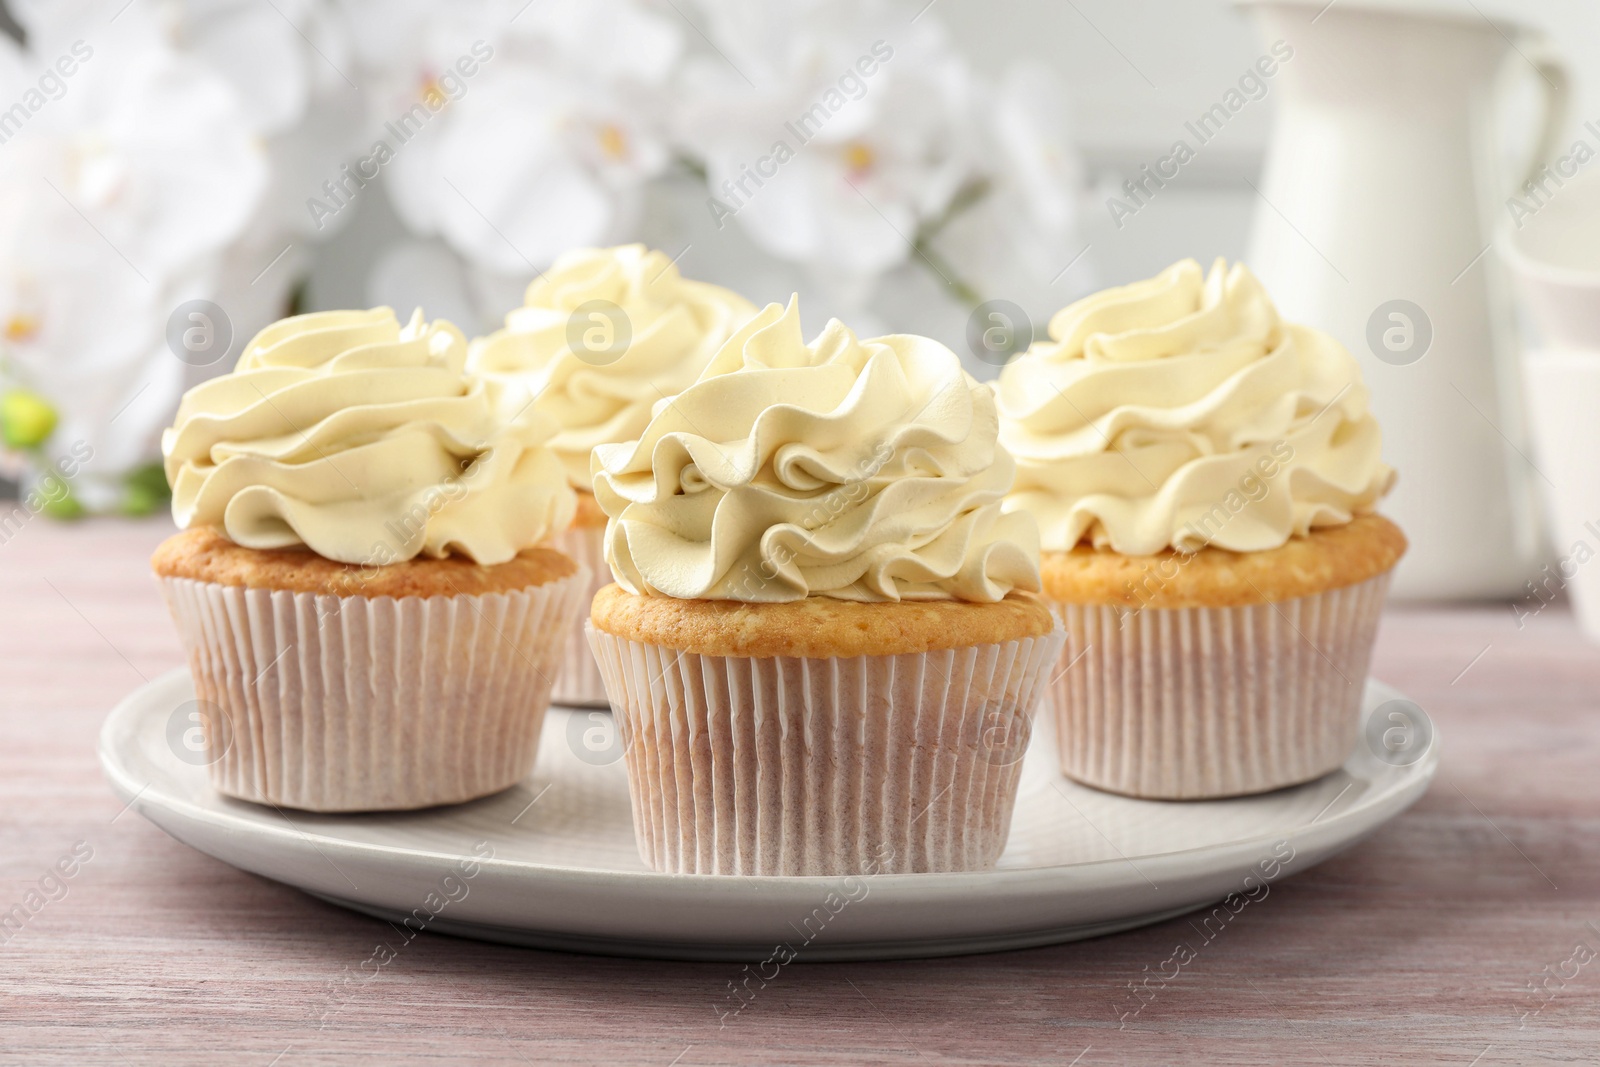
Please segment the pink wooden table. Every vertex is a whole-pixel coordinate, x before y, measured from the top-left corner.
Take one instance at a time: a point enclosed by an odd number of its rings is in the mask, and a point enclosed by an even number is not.
[[[1507,605],[1393,612],[1384,623],[1375,669],[1430,713],[1443,738],[1443,767],[1429,795],[1398,821],[1344,855],[1278,884],[1121,1030],[1118,1004],[1193,931],[1183,919],[1099,940],[1007,954],[918,962],[792,966],[724,1030],[714,1014],[737,967],[588,958],[423,935],[319,1030],[334,983],[396,935],[389,927],[231,868],[179,844],[134,813],[121,813],[95,762],[96,733],[109,707],[137,684],[182,663],[178,644],[144,562],[169,527],[164,522],[55,525],[37,518],[0,548],[0,912],[38,892],[51,897],[17,933],[0,930],[0,1062],[275,1065],[369,1063],[843,1064],[1368,1063],[1600,1063],[1600,927],[1600,651],[1583,644],[1566,609],[1554,605],[1519,625]]]

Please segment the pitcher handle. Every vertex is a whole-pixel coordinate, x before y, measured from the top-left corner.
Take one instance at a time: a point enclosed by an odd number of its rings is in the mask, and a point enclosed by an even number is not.
[[[1544,110],[1542,126],[1532,154],[1514,191],[1520,193],[1528,182],[1537,178],[1550,159],[1556,155],[1560,136],[1569,110],[1571,98],[1571,79],[1568,67],[1548,38],[1541,35],[1531,35],[1519,44],[1518,50],[1535,69],[1544,93]]]

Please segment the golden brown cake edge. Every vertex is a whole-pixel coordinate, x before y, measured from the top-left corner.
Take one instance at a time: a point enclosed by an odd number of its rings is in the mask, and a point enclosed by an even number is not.
[[[458,555],[440,559],[419,558],[381,566],[363,566],[330,561],[305,548],[258,550],[236,545],[214,528],[202,527],[180,532],[164,541],[150,558],[156,575],[227,585],[346,597],[354,596],[394,598],[494,594],[536,587],[576,574],[579,565],[564,553],[542,546],[527,549],[502,564],[482,565]]]
[[[572,526],[580,528],[600,528],[605,526],[608,520],[606,515],[591,492],[580,489],[576,491],[577,504]]]
[[[1055,618],[1044,604],[1030,594],[1014,593],[998,603],[986,604],[952,600],[861,603],[820,596],[784,603],[751,604],[727,600],[689,600],[633,594],[614,583],[599,590],[591,609],[591,621],[597,629],[621,638],[697,654],[749,658],[787,657],[818,658],[911,654],[998,643],[1050,633]]]
[[[1069,603],[1158,608],[1227,607],[1290,600],[1356,584],[1393,569],[1407,548],[1407,541],[1399,527],[1379,514],[1366,514],[1342,525],[1314,528],[1307,537],[1293,537],[1278,549],[1241,553],[1210,547],[1188,555],[1170,550],[1150,556],[1129,556],[1081,545],[1067,552],[1044,552],[1042,562],[1043,588],[1048,599]]]

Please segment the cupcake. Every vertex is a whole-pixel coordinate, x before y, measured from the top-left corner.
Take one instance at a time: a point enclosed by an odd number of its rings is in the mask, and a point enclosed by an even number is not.
[[[603,563],[604,514],[594,502],[590,486],[590,453],[596,445],[638,438],[649,420],[652,406],[693,383],[721,344],[757,310],[741,296],[715,285],[684,279],[666,254],[634,245],[608,249],[580,249],[565,254],[527,288],[524,306],[509,313],[504,329],[472,343],[469,369],[491,382],[508,417],[530,407],[558,427],[548,444],[564,465],[568,482],[579,493],[575,522],[555,536],[553,544],[589,567],[595,583],[584,603],[611,578]],[[554,700],[563,704],[606,707],[604,686],[578,620],[571,634],[557,679]]]
[[[1151,279],[1089,296],[1054,315],[1045,340],[1005,367],[997,386],[1002,442],[1016,457],[1017,475],[1005,508],[1034,515],[1041,529],[1044,594],[1066,624],[1068,642],[1048,699],[1058,719],[1061,771],[1084,784],[1138,797],[1184,799],[1257,793],[1314,779],[1343,764],[1355,745],[1364,684],[1389,576],[1407,546],[1399,528],[1372,511],[1395,477],[1380,457],[1381,438],[1354,358],[1326,333],[1282,321],[1261,285],[1245,267],[1216,261],[1208,274],[1189,259]]]
[[[588,630],[623,741],[639,853],[653,869],[677,873],[791,875],[972,870],[992,866],[1004,847],[1032,710],[1064,638],[1047,607],[1029,593],[1039,589],[1036,529],[1027,517],[1000,511],[1014,468],[998,441],[993,395],[966,375],[949,348],[908,334],[862,341],[836,320],[807,345],[794,302],[770,306],[731,337],[696,383],[657,409],[637,440],[595,448],[594,495],[607,516],[605,558],[617,580],[594,597]]]
[[[449,322],[425,323],[419,310],[403,328],[389,308],[298,315],[265,328],[247,345],[234,372],[189,390],[162,442],[179,533],[158,548],[152,564],[186,646],[205,725],[211,780],[220,792],[245,800],[315,811],[401,810],[462,801],[502,790],[530,772],[558,658],[590,580],[579,562],[539,542],[570,524],[576,504],[559,460],[544,444],[552,430],[533,412],[509,423],[496,417],[486,385],[464,375],[465,339]]]

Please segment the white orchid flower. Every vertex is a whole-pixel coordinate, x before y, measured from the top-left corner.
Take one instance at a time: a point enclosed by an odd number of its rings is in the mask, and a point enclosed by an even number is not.
[[[717,53],[696,57],[686,80],[687,103],[679,133],[705,159],[713,210],[724,225],[736,220],[760,246],[779,257],[857,276],[877,274],[907,260],[921,225],[938,216],[978,166],[971,75],[933,18],[910,21],[915,8],[881,4],[803,4],[779,10],[718,3],[706,8]]]
[[[51,455],[82,444],[94,451],[92,473],[108,477],[146,460],[183,382],[185,368],[164,342],[168,317],[180,299],[213,296],[218,260],[255,217],[266,180],[265,154],[247,126],[235,89],[208,66],[167,46],[131,9],[93,45],[80,38],[59,53],[49,44],[25,51],[0,38],[0,100],[22,100],[25,110],[0,145],[0,342],[10,383],[37,390],[59,410],[61,423],[47,446]],[[51,70],[59,74],[60,92],[29,97]]]
[[[608,243],[626,234],[637,219],[642,186],[666,167],[671,153],[660,131],[661,91],[680,60],[684,26],[634,0],[543,0],[535,4],[469,3],[446,11],[433,5],[351,3],[349,11],[360,62],[372,85],[374,134],[385,146],[365,173],[383,170],[390,197],[402,221],[418,236],[439,236],[475,267],[525,277],[573,245]]]
[[[1023,307],[1041,326],[1055,310],[1093,288],[1092,262],[1080,230],[1080,209],[1088,188],[1084,162],[1075,145],[1066,88],[1054,73],[1041,65],[1024,63],[1011,68],[996,89],[983,95],[984,194],[966,211],[952,218],[930,242],[945,262],[958,263],[970,281],[988,297],[1004,299]]]

